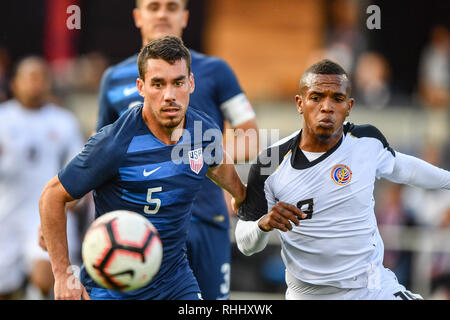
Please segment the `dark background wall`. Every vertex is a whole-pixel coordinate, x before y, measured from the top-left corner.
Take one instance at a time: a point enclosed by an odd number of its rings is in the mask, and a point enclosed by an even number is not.
[[[371,48],[380,52],[386,57],[391,66],[394,75],[392,84],[395,90],[407,94],[411,94],[416,87],[417,81],[418,64],[421,52],[428,41],[430,31],[434,25],[441,24],[450,27],[450,1],[442,0],[415,0],[411,1],[403,0],[399,1],[385,0],[375,0],[371,3],[378,5],[381,9],[382,28],[368,33],[369,44]]]
[[[139,31],[135,28],[132,16],[132,11],[135,5],[135,0],[82,0],[78,1],[81,10],[81,29],[76,40],[77,53],[82,54],[94,51],[98,51],[106,55],[112,64],[135,53],[140,49],[141,43]],[[47,0],[15,0],[13,1],[2,1],[0,5],[0,45],[7,48],[13,61],[23,56],[31,54],[43,54],[43,43]],[[186,44],[190,47],[201,51],[203,47],[202,34],[206,0],[195,0],[188,2],[191,16],[183,37]]]
[[[417,87],[417,69],[421,51],[428,40],[430,28],[434,25],[440,23],[448,26],[450,19],[450,2],[443,0],[403,0],[399,1],[385,0],[373,0],[365,2],[376,4],[381,8],[382,29],[366,33],[369,47],[382,53],[391,65],[393,73],[392,86],[396,92],[406,95],[411,95]],[[135,4],[135,0],[78,0],[82,15],[82,27],[75,40],[76,54],[83,54],[95,51],[103,53],[110,63],[115,63],[137,52],[141,45],[139,32],[134,26],[131,13]],[[0,46],[6,47],[13,62],[24,55],[33,54],[43,54],[44,30],[48,0],[16,0],[12,1],[0,1]],[[221,13],[208,11],[211,0],[193,0],[188,2],[191,16],[183,38],[188,46],[203,52],[205,47],[206,20],[213,21],[225,17],[213,15]],[[239,0],[232,5],[236,7],[233,17],[226,17],[237,23],[243,19],[239,14]],[[238,48],[243,52],[253,52],[256,48]],[[214,35],[220,39],[222,30],[213,30]],[[273,6],[280,6],[286,0],[282,0]],[[325,16],[327,1],[323,1]],[[255,8],[258,1],[252,1]],[[252,14],[256,15],[258,11],[254,10]],[[247,81],[247,85],[251,85],[251,81]],[[247,72],[242,77],[247,77]]]

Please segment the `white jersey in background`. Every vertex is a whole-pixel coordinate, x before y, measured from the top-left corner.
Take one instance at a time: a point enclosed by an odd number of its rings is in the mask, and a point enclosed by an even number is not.
[[[0,104],[0,276],[0,293],[15,289],[27,272],[33,260],[38,259],[48,259],[48,254],[38,247],[38,227],[40,223],[38,204],[42,190],[49,180],[56,175],[60,168],[82,149],[84,140],[75,117],[70,112],[52,104],[47,104],[36,110],[25,109],[16,99]],[[69,227],[75,227],[75,223],[68,223]],[[68,230],[69,234],[74,231]]]
[[[301,287],[301,284],[331,287],[345,289],[368,288],[386,283],[396,283],[395,276],[387,273],[382,265],[384,253],[383,243],[379,233],[374,212],[375,201],[373,195],[375,179],[383,177],[395,182],[412,183],[423,187],[450,188],[450,172],[431,166],[421,160],[393,151],[379,130],[370,125],[358,126],[346,122],[343,137],[335,146],[311,162],[299,148],[301,133],[297,132],[265,150],[251,167],[248,180],[247,197],[239,212],[239,221],[236,230],[236,239],[240,251],[247,255],[261,251],[267,244],[269,232],[264,232],[257,226],[257,221],[264,215],[279,201],[295,205],[308,215],[307,219],[300,221],[299,227],[294,225],[291,231],[283,232],[278,230],[282,248],[281,256],[286,267],[288,284]],[[431,173],[432,177],[436,176],[441,177],[431,182],[417,183],[416,169]]]

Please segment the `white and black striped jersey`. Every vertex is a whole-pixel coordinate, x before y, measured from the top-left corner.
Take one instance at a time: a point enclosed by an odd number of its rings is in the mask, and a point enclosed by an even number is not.
[[[273,145],[260,154],[249,173],[246,199],[239,211],[239,219],[247,221],[256,221],[264,215],[279,201],[295,205],[308,214],[308,218],[302,221],[289,232],[278,231],[282,248],[282,258],[289,272],[298,279],[311,284],[335,286],[341,288],[352,288],[367,287],[369,273],[374,267],[382,264],[384,251],[383,243],[378,231],[374,210],[375,201],[373,195],[375,179],[388,176],[394,168],[396,154],[380,131],[372,125],[356,125],[345,122],[343,136],[335,146],[310,163],[299,147],[301,130]]]

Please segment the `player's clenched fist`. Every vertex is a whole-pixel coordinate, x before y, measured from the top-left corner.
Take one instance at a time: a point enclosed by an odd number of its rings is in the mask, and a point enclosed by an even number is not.
[[[295,206],[287,203],[282,202],[278,202],[268,213],[259,220],[258,225],[262,230],[266,231],[270,231],[274,229],[278,229],[284,231],[292,230],[292,226],[291,222],[298,226],[301,219],[304,219],[308,216]]]
[[[90,297],[85,288],[77,278],[70,274],[66,273],[67,274],[57,275],[55,276],[54,295],[55,300],[91,300]]]

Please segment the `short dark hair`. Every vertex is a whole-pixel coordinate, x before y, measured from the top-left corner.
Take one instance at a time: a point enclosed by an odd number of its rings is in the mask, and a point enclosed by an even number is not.
[[[305,73],[321,74],[325,74],[344,75],[348,76],[347,72],[338,64],[332,61],[327,59],[324,59],[314,64],[307,69]]]
[[[138,65],[139,75],[142,80],[145,80],[145,76],[147,65],[147,59],[161,59],[173,65],[177,61],[183,59],[185,60],[188,69],[188,73],[191,74],[191,55],[188,49],[184,46],[183,42],[179,37],[173,36],[165,36],[165,37],[153,40],[150,43],[143,47],[138,56],[137,63]]]
[[[139,8],[143,0],[136,0],[136,8]],[[188,0],[182,0],[182,1],[184,4],[184,9],[187,9],[188,4]]]
[[[328,59],[324,59],[309,67],[303,74],[300,81],[300,88],[301,90],[304,84],[304,80],[308,74],[334,75],[345,75],[347,78],[349,82],[349,90],[351,90],[351,84],[349,76],[345,70],[339,64]]]

